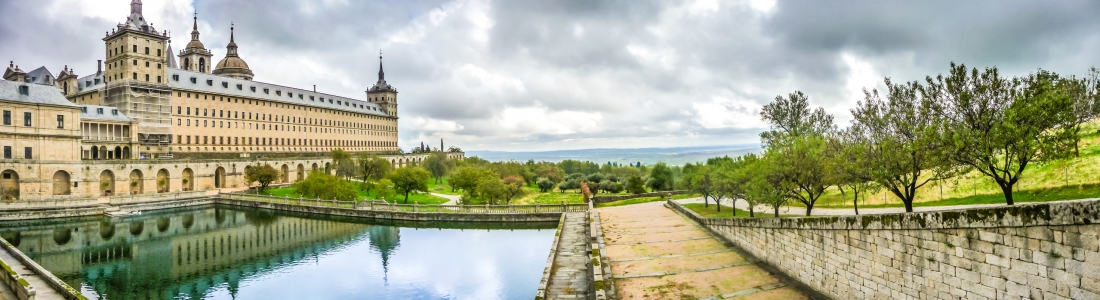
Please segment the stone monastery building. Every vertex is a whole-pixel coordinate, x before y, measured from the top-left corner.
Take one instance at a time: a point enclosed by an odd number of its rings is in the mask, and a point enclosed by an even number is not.
[[[256,76],[239,53],[232,30],[226,56],[217,62],[201,40],[196,15],[189,42],[180,52],[174,52],[167,31],[158,31],[143,17],[141,0],[132,0],[128,18],[104,34],[104,58],[94,74],[81,76],[66,66],[56,77],[44,67],[26,73],[12,62],[5,70],[0,85],[0,108],[3,114],[0,135],[3,200],[49,198],[53,196],[103,196],[243,187],[243,167],[267,163],[282,171],[282,182],[304,178],[307,169],[327,168],[326,154],[333,149],[382,155],[398,166],[421,160],[427,155],[399,155],[397,90],[386,82],[380,58],[377,82],[365,92],[365,101],[252,80]],[[462,157],[457,151],[449,156]]]

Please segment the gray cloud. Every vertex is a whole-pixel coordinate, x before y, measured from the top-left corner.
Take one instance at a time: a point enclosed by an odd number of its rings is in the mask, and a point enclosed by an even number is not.
[[[376,78],[378,49],[385,49],[387,80],[400,89],[401,145],[406,147],[441,138],[465,148],[495,150],[689,146],[754,143],[763,124],[758,120],[759,106],[797,89],[808,93],[812,102],[837,115],[842,127],[861,87],[877,87],[885,75],[900,80],[916,80],[945,71],[951,60],[978,67],[998,66],[1007,74],[1024,74],[1039,68],[1078,75],[1099,62],[1100,3],[1093,1],[1028,2],[980,1],[955,2],[939,1],[884,2],[880,1],[780,1],[770,7],[751,5],[767,1],[690,1],[686,2],[619,0],[594,1],[482,0],[428,1],[278,0],[268,1],[148,0],[145,15],[161,29],[174,32],[174,45],[187,43],[192,9],[198,9],[203,42],[220,58],[225,52],[230,22],[235,23],[240,52],[257,74],[255,80],[299,87],[317,86],[320,91],[361,98]],[[66,63],[84,74],[94,71],[94,61],[102,57],[101,33],[125,18],[127,0],[106,3],[118,12],[98,13],[61,7],[73,6],[74,0],[0,1],[0,56],[14,60],[27,70],[43,64],[57,72]]]

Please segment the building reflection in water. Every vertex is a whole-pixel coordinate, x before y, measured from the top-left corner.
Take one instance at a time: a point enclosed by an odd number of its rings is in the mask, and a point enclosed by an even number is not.
[[[111,219],[92,218],[10,223],[3,224],[0,235],[73,287],[81,287],[83,293],[111,299],[168,299],[182,296],[200,300],[216,287],[224,286],[234,298],[242,282],[301,263],[309,263],[326,252],[338,249],[363,238],[369,238],[370,245],[380,253],[384,268],[388,267],[389,256],[399,247],[399,227],[340,222],[297,217],[286,217],[270,211],[228,209],[220,207],[210,207],[202,210],[172,211]]]

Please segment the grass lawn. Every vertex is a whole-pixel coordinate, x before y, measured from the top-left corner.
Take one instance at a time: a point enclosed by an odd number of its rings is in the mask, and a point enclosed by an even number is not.
[[[449,184],[448,177],[443,177],[439,183],[436,183],[435,179],[433,178],[429,181],[428,190],[433,193],[443,194],[450,195],[462,195],[462,190],[458,190],[453,192]]]
[[[713,204],[709,207],[704,207],[704,204],[700,203],[689,203],[687,204],[683,204],[683,206],[704,217],[709,218],[749,218],[749,212],[745,210],[737,209],[735,214],[730,206],[722,205],[722,211],[718,213],[716,205]],[[774,218],[774,211],[755,211],[754,214],[755,218]],[[789,217],[801,217],[798,215],[790,215],[780,214],[780,218]]]
[[[666,199],[662,197],[645,197],[643,198],[637,198],[618,201],[612,202],[600,203],[595,205],[595,207],[611,207],[628,205],[635,204],[653,202],[659,201],[663,201]]]
[[[435,196],[428,194],[411,194],[409,196],[408,204],[412,204],[417,203],[421,205],[433,205],[445,203],[450,200],[444,198]],[[291,186],[286,187],[265,189],[261,194],[278,197],[298,198],[302,196]],[[356,189],[359,195],[359,200],[370,199],[376,199],[375,195],[371,194],[357,186]],[[394,203],[395,201],[400,204],[404,204],[404,195],[390,195],[386,200],[387,202]]]
[[[1032,190],[1017,191],[1013,193],[1014,202],[1018,203],[1031,202],[1039,202],[1093,198],[1100,197],[1100,184],[1090,184],[1086,185],[1074,185]],[[959,197],[933,201],[915,202],[914,207],[931,206],[943,206],[977,204],[1005,204],[1005,199],[1003,193]],[[893,203],[881,204],[860,204],[860,208],[904,207],[904,206],[895,196]],[[815,208],[853,208],[850,200],[844,203],[830,202],[824,205],[819,201]],[[791,206],[804,207],[800,202],[794,202]]]

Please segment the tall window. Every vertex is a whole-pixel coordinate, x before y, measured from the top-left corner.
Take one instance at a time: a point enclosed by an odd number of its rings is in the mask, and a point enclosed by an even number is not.
[[[3,112],[3,125],[10,125],[12,124],[11,119],[11,111],[5,110]]]
[[[57,128],[62,129],[64,128],[64,115],[57,115]]]
[[[4,146],[4,159],[11,159],[12,157],[12,147],[10,146]]]
[[[137,45],[133,45],[132,48],[133,48],[132,51],[133,52],[135,53],[138,52],[137,47]]]
[[[32,159],[32,148],[30,147],[25,147],[25,153],[24,158],[27,159]]]
[[[25,112],[24,115],[24,126],[28,127],[32,126],[32,113],[30,112]]]

